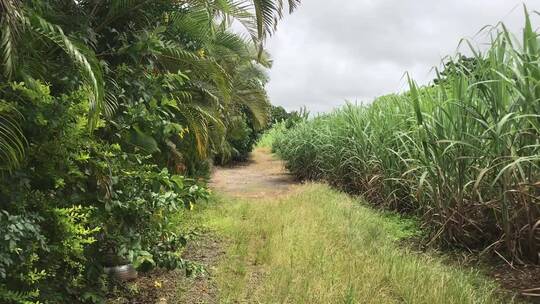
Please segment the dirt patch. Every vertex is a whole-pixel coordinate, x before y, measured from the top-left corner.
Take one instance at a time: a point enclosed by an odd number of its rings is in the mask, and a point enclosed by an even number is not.
[[[170,303],[205,303],[209,304],[218,303],[219,299],[219,292],[217,284],[213,278],[216,267],[220,260],[225,255],[223,241],[216,236],[211,234],[207,234],[202,238],[190,244],[187,249],[185,257],[186,259],[200,263],[205,267],[207,274],[203,276],[199,276],[191,279],[184,277],[182,286],[178,286],[184,290],[175,299],[176,301]]]
[[[287,193],[296,182],[293,176],[286,171],[281,160],[277,159],[265,149],[258,148],[251,155],[248,163],[231,167],[223,168],[219,168],[213,172],[210,187],[215,190],[233,197],[248,198],[257,198],[270,197]]]
[[[207,233],[189,242],[183,257],[187,260],[201,264],[205,270],[204,274],[191,277],[187,276],[185,271],[179,270],[170,271],[162,269],[157,269],[148,273],[140,274],[137,280],[119,287],[123,289],[119,293],[123,295],[120,297],[111,297],[107,303],[122,304],[148,304],[152,303],[165,304],[179,303],[208,304],[214,304],[219,302],[219,297],[218,288],[213,278],[215,269],[221,258],[224,254],[223,247],[223,241],[218,237],[212,234]]]
[[[512,267],[508,264],[504,264],[499,267],[495,267],[490,271],[490,275],[505,289],[518,292],[521,298],[532,303],[540,303],[540,266],[531,265],[523,266],[516,266]]]

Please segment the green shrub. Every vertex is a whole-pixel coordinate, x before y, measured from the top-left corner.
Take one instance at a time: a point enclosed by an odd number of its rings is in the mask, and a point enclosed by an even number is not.
[[[183,267],[188,265],[178,254],[185,243],[173,240],[182,238],[168,222],[170,216],[191,208],[198,200],[207,198],[207,191],[196,180],[172,174],[156,165],[151,154],[137,148],[123,148],[119,143],[109,143],[91,135],[87,130],[87,101],[83,92],[52,97],[48,87],[36,82],[33,88],[20,84],[14,84],[4,92],[5,98],[18,98],[17,110],[27,118],[22,128],[28,141],[27,156],[19,168],[1,177],[0,192],[1,209],[0,218],[0,302],[23,303],[27,301],[45,300],[57,303],[76,301],[99,300],[106,293],[107,281],[103,274],[104,256],[111,254],[120,260],[134,263],[139,266],[149,261],[152,266]]]
[[[257,139],[258,133],[250,122],[250,120],[244,113],[244,115],[232,117],[229,123],[230,127],[225,138],[224,149],[223,147],[222,152],[216,155],[215,160],[217,164],[223,165],[234,162],[244,161],[248,159],[249,154],[252,150]]]

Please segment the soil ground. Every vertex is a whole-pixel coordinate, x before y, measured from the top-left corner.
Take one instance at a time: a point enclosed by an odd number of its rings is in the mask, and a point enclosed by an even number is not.
[[[248,162],[232,167],[220,168],[214,171],[211,181],[210,187],[216,191],[233,197],[242,198],[260,198],[286,194],[296,182],[292,175],[285,171],[282,161],[276,158],[266,150],[259,148],[252,153]]]

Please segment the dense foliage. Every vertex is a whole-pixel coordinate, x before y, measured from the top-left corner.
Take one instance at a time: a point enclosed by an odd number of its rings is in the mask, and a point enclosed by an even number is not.
[[[202,179],[207,175],[212,158],[225,162],[244,155],[251,149],[253,133],[267,125],[270,107],[264,88],[267,81],[265,69],[271,66],[263,47],[264,38],[271,34],[285,7],[282,1],[256,0],[251,1],[159,0],[56,1],[0,0],[0,303],[54,302],[102,302],[110,284],[103,272],[104,266],[132,263],[141,270],[156,266],[173,268],[190,266],[179,257],[186,238],[178,232],[172,221],[208,194]],[[246,27],[249,37],[245,38],[228,30],[234,19]],[[292,10],[298,5],[298,0],[289,0],[288,7]]]
[[[267,129],[263,130],[257,141],[257,147],[271,149],[274,142],[281,134],[292,128],[297,124],[304,121],[309,117],[309,113],[304,108],[299,111],[295,111],[287,112],[283,107],[279,106],[272,106],[271,115],[271,119]]]
[[[297,123],[308,117],[309,114],[305,108],[303,108],[298,111],[293,111],[287,112],[284,108],[280,106],[276,106],[272,105],[270,115],[270,121],[268,125],[268,129],[272,128],[273,124],[284,123],[288,129],[293,126]]]
[[[527,14],[522,41],[518,41],[502,26],[494,36],[491,47],[485,54],[474,50],[474,60],[458,57],[435,85],[419,87],[410,79],[410,91],[404,94],[384,96],[365,106],[349,106],[301,123],[277,136],[273,148],[286,161],[288,169],[301,178],[310,179],[322,179],[342,188],[362,194],[373,204],[421,215],[427,228],[432,232],[431,239],[470,248],[496,251],[510,260],[525,262],[538,261],[538,231],[532,230],[540,217],[540,43]]]

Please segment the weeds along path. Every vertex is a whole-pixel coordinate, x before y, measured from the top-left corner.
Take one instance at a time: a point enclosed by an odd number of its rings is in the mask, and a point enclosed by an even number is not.
[[[210,276],[201,284],[183,287],[187,292],[180,297],[193,303],[511,303],[512,299],[502,299],[497,285],[478,273],[449,266],[439,257],[413,252],[399,244],[399,240],[412,236],[417,230],[414,222],[378,212],[364,206],[356,199],[338,192],[323,184],[297,184],[284,170],[281,162],[264,150],[255,150],[249,164],[232,168],[220,168],[214,173],[211,185],[215,193],[215,200],[198,213],[199,222],[221,240],[220,257],[206,265],[210,270]]]

